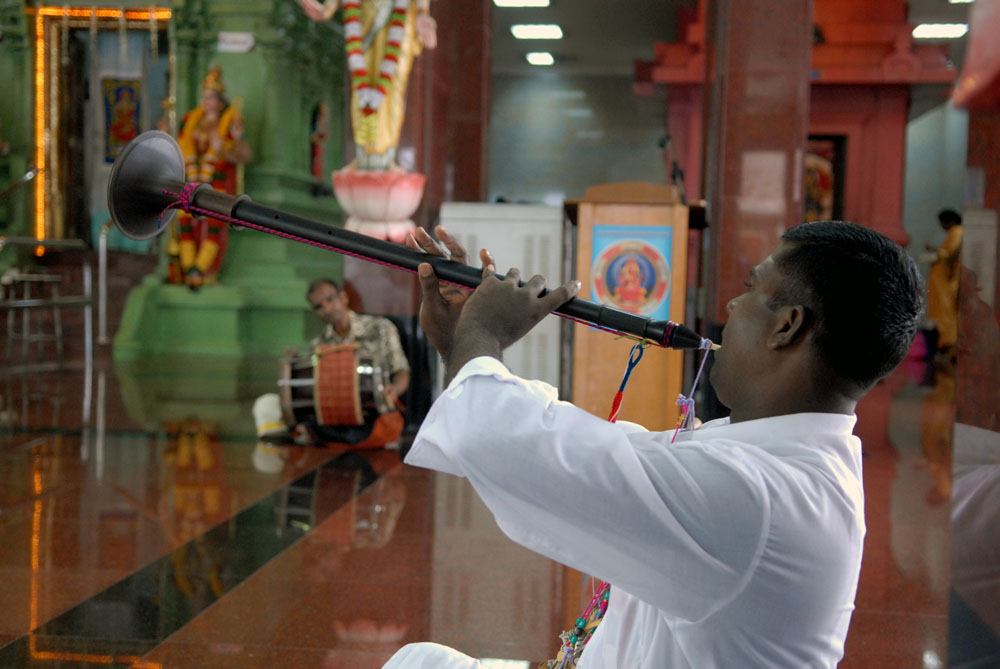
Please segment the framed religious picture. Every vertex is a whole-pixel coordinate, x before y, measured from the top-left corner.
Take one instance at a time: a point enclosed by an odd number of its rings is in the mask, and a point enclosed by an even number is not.
[[[804,182],[804,221],[829,220],[840,220],[843,216],[844,173],[846,137],[834,135],[809,135],[804,162],[805,177]]]
[[[102,85],[105,114],[105,162],[111,163],[128,143],[139,134],[139,118],[142,80],[136,79],[103,78]]]
[[[622,310],[662,320],[670,318],[671,262],[673,243],[673,229],[669,226],[595,225],[593,229],[593,257],[591,273],[591,299],[610,305]]]
[[[627,182],[589,187],[583,199],[566,207],[569,217],[576,222],[575,277],[583,283],[580,297],[647,318],[684,322],[688,247],[688,208],[681,203],[675,188],[656,184]],[[635,353],[636,340],[616,336],[582,324],[573,325],[571,399],[578,406],[599,417],[608,418],[614,389],[620,386],[627,363]],[[618,418],[665,430],[675,426],[680,413],[676,401],[681,391],[685,365],[683,352],[651,346],[642,355],[644,361],[633,370]]]

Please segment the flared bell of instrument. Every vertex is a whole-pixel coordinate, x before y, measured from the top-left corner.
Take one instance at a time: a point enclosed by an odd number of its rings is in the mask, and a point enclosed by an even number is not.
[[[144,240],[154,237],[164,229],[173,212],[164,213],[166,207],[177,200],[176,196],[164,194],[164,191],[179,192],[185,184],[185,168],[183,156],[177,143],[169,134],[159,131],[148,131],[135,138],[124,148],[113,165],[108,186],[108,206],[112,220],[125,236],[135,240]]]

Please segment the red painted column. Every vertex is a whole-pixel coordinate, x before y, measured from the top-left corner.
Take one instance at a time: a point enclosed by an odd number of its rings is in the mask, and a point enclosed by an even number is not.
[[[985,178],[984,207],[1000,211],[1000,108],[971,111],[969,115],[969,131],[967,164],[972,167],[982,168]],[[994,312],[1000,321],[1000,282],[998,282],[994,302]],[[1000,250],[997,250],[997,260],[1000,264]]]
[[[706,317],[710,329],[725,322],[727,301],[742,292],[748,272],[777,246],[784,230],[802,221],[802,179],[809,111],[809,78],[812,37],[812,0],[717,0],[709,4],[707,135],[703,184],[708,204],[709,240]]]
[[[701,162],[703,110],[703,86],[699,85],[667,85],[668,103],[668,129],[672,142],[670,157],[677,161],[678,165],[684,174],[684,189],[688,200],[702,199],[702,169]],[[667,175],[671,174],[672,164],[666,164]]]

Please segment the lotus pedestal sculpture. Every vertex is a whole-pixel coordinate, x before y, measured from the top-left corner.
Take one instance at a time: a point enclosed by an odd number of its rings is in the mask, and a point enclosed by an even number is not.
[[[342,208],[349,216],[345,227],[350,230],[402,244],[408,235],[416,229],[411,217],[421,202],[426,180],[423,174],[389,170],[358,170],[349,168],[335,171],[332,177],[334,192]]]

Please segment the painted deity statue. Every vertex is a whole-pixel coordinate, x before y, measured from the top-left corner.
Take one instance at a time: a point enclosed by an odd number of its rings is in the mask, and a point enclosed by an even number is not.
[[[396,151],[404,118],[406,85],[414,59],[424,47],[433,48],[437,45],[436,23],[429,13],[429,0],[346,0],[342,3],[348,65],[351,75],[351,120],[356,149],[356,157],[353,166],[363,170],[387,170],[396,168]],[[329,20],[341,4],[339,0],[298,0],[308,17],[316,20]]]
[[[177,140],[185,161],[186,181],[212,184],[212,188],[232,194],[237,192],[237,167],[251,159],[252,153],[244,137],[244,124],[238,104],[230,104],[226,98],[221,69],[217,64],[209,72],[204,82],[200,104],[184,115]],[[211,218],[192,217],[183,212],[178,216],[179,234],[173,249],[176,254],[168,274],[168,282],[182,283],[195,291],[206,283],[214,283],[225,254],[227,234],[226,224]]]

